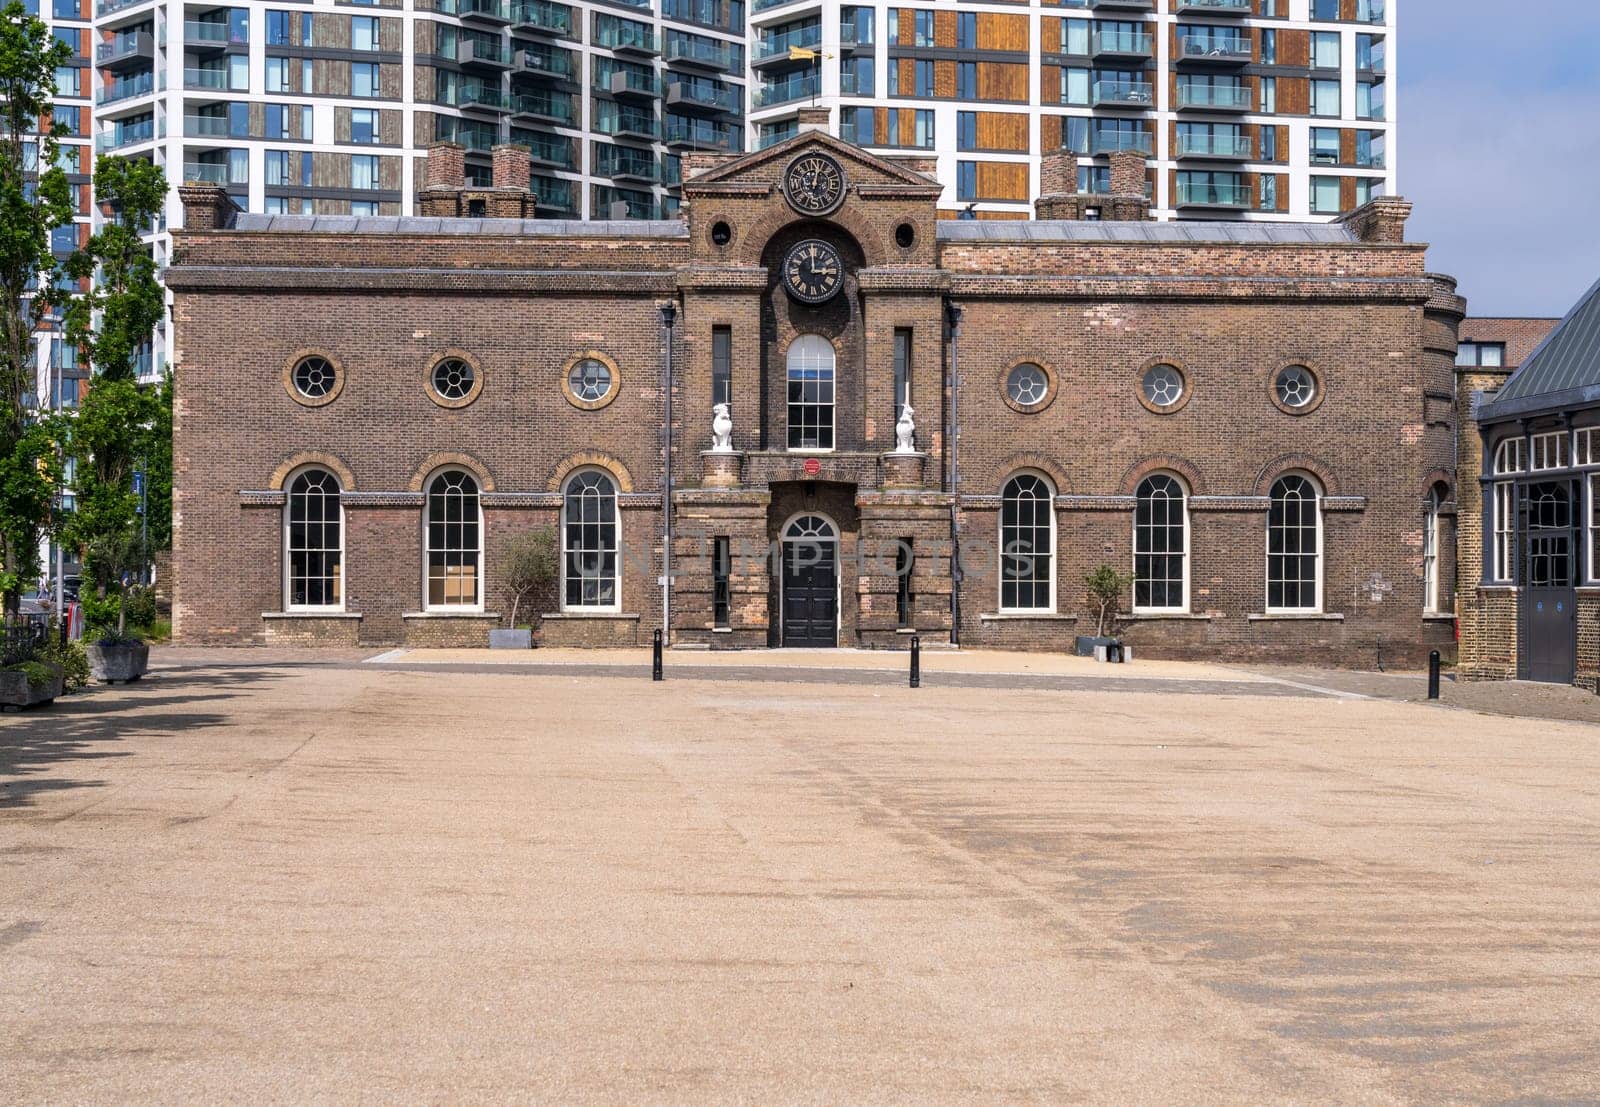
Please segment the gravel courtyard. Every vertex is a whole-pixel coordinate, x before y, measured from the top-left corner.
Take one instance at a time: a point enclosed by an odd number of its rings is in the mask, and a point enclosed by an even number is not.
[[[656,683],[583,668],[524,673],[471,664],[404,667],[241,653],[227,664],[189,658],[136,685],[63,700],[50,712],[0,717],[0,1088],[11,1102],[400,1100],[1328,1102],[1596,1100],[1600,1083],[1600,729],[1353,696],[1202,667],[1158,666],[1042,687],[940,686],[933,654],[926,688],[739,669]]]

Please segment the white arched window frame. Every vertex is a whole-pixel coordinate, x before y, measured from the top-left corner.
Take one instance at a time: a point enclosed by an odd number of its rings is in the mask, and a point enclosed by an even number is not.
[[[1041,473],[1021,472],[1008,479],[1002,490],[998,537],[999,591],[999,608],[1002,613],[1054,612],[1055,608],[1055,575],[1056,536],[1053,486]]]
[[[1267,526],[1267,614],[1316,614],[1322,610],[1323,590],[1323,531],[1321,513],[1322,490],[1310,476],[1291,472],[1279,478],[1271,488]]]
[[[472,473],[459,469],[446,469],[434,475],[426,485],[424,521],[424,610],[481,612],[484,606],[483,567],[483,525],[479,485]]]
[[[572,474],[563,486],[562,507],[562,610],[599,613],[620,611],[620,523],[615,479],[608,473],[598,469],[584,469]]]
[[[805,334],[797,337],[789,346],[786,357],[787,446],[790,450],[831,451],[835,446],[836,350],[828,339],[818,334]]]
[[[1189,522],[1187,513],[1188,495],[1182,482],[1171,473],[1155,473],[1145,478],[1137,488],[1133,538],[1134,568],[1132,607],[1134,613],[1187,612],[1189,600]]]
[[[338,477],[321,467],[309,467],[293,473],[285,483],[286,494],[283,521],[284,611],[298,612],[343,611],[345,529],[340,497],[342,490]]]
[[[1511,583],[1514,569],[1516,499],[1514,481],[1497,481],[1492,487],[1492,527],[1493,543],[1491,551],[1490,578],[1492,582]],[[1495,476],[1508,476],[1520,473],[1526,468],[1526,440],[1519,435],[1504,438],[1495,449],[1492,467]]]
[[[1443,519],[1442,508],[1447,497],[1443,484],[1434,484],[1428,491],[1425,502],[1422,561],[1424,602],[1424,613],[1435,614],[1440,611],[1441,595],[1441,585],[1439,571],[1439,555],[1443,545]]]

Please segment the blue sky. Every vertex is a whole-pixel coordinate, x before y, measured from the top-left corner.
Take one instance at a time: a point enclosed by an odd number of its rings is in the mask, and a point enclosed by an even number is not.
[[[1429,269],[1457,276],[1474,315],[1563,315],[1600,274],[1600,69],[1600,0],[1400,0],[1398,11],[1399,127],[1398,190],[1416,205],[1407,238],[1430,243]]]

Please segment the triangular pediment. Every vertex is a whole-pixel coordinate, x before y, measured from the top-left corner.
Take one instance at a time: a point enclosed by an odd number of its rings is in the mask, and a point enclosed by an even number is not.
[[[860,147],[820,130],[805,131],[761,150],[733,157],[684,181],[683,188],[686,193],[710,186],[715,190],[743,184],[774,185],[781,177],[784,166],[795,157],[809,150],[821,150],[831,154],[844,165],[853,185],[896,186],[907,189],[925,189],[935,196],[942,188],[933,177],[868,152]]]

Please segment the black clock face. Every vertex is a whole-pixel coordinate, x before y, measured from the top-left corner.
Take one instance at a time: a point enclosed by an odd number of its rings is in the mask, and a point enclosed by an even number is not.
[[[822,215],[834,211],[844,199],[845,177],[842,166],[833,157],[820,153],[808,153],[795,158],[784,171],[783,190],[789,204],[799,212],[810,215]]]
[[[785,257],[782,269],[782,279],[786,292],[792,297],[807,304],[819,304],[833,297],[842,286],[843,268],[841,256],[833,246],[821,240],[805,240],[792,247]]]

